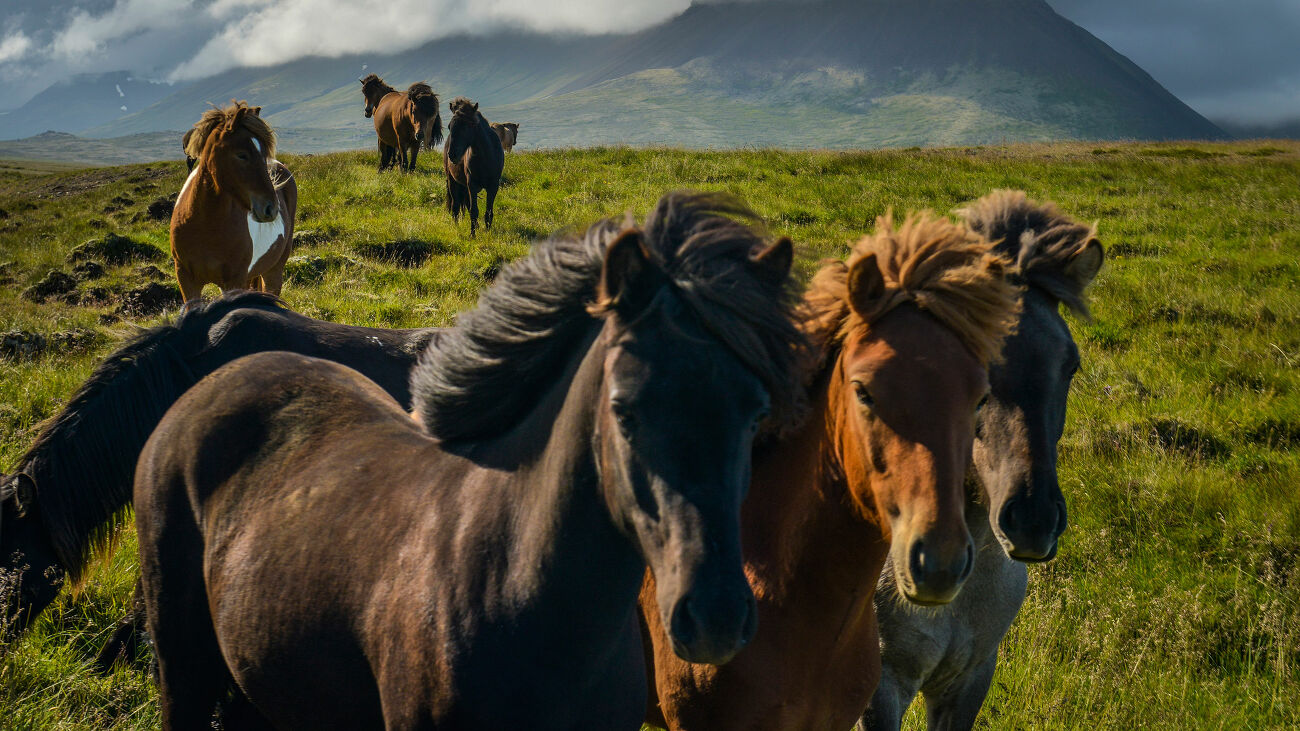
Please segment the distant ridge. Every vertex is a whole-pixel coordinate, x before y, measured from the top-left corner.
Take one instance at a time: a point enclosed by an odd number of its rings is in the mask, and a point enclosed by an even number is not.
[[[139,112],[83,126],[40,125],[102,138],[187,127],[209,103],[247,97],[278,127],[339,131],[342,139],[364,142],[369,129],[356,82],[363,64],[397,86],[427,79],[444,99],[463,94],[479,100],[490,120],[521,122],[520,147],[608,144],[665,144],[698,147],[768,146],[832,148],[969,144],[1066,139],[1225,139],[1229,135],[1176,98],[1135,64],[1039,0],[833,0],[808,2],[772,1],[696,5],[663,24],[634,34],[567,38],[518,33],[444,39],[398,55],[301,60],[271,68],[237,69],[177,88]],[[4,120],[23,116],[22,109],[0,118],[0,138],[8,128]],[[312,152],[338,148],[285,146],[289,151]],[[337,141],[318,136],[320,145]]]

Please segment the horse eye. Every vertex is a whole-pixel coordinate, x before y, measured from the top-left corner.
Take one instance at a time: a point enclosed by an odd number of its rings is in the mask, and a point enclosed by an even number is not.
[[[247,154],[248,153],[240,152],[235,156],[241,161],[248,161],[249,157]]]
[[[858,401],[865,407],[873,407],[875,402],[873,397],[865,385],[859,383],[855,383],[854,386]]]

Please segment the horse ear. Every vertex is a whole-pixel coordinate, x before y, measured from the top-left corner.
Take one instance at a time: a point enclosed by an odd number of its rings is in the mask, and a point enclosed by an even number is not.
[[[1066,275],[1079,284],[1080,288],[1086,287],[1095,279],[1104,261],[1104,248],[1096,238],[1090,238],[1080,250],[1074,255],[1066,266],[1065,271]]]
[[[472,106],[472,110],[476,112],[478,111],[479,107],[479,103],[474,103]]]
[[[874,252],[865,255],[855,261],[849,269],[847,281],[849,304],[858,315],[865,317],[875,309],[874,305],[886,292],[885,283]]]
[[[793,261],[793,242],[787,237],[783,237],[749,258],[756,268],[756,274],[765,282],[773,286],[779,287],[783,284],[789,275]]]
[[[642,231],[630,227],[620,234],[608,247],[603,264],[601,278],[598,289],[598,304],[601,309],[617,309],[625,315],[635,313],[648,303],[656,288],[654,267],[645,249]]]
[[[244,106],[239,106],[226,122],[225,127],[225,131],[228,132],[232,131],[238,127],[241,123],[243,118],[248,111],[248,107]]]
[[[252,115],[260,117],[260,113],[263,107],[261,105],[256,107],[251,107],[250,112]]]
[[[10,482],[6,489],[0,489],[0,495],[8,494],[12,499],[15,506],[15,515],[20,518],[25,517],[29,508],[35,504],[35,482],[29,475],[20,472],[5,478]]]

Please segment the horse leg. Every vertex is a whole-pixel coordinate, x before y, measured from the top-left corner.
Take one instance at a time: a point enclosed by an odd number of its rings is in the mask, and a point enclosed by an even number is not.
[[[961,681],[938,693],[924,692],[927,714],[927,728],[931,731],[963,731],[973,728],[991,684],[996,666],[996,650],[986,661],[972,671]]]
[[[381,139],[378,143],[378,149],[380,157],[380,163],[379,161],[378,171],[381,172],[385,169],[385,165],[387,161],[388,153],[388,149],[382,141]]]
[[[111,636],[94,661],[95,669],[104,674],[111,673],[113,666],[120,663],[130,666],[135,665],[140,647],[147,645],[146,620],[143,592],[140,579],[138,577],[133,594],[130,613],[121,620]]]
[[[901,727],[903,716],[917,692],[917,688],[912,684],[895,677],[887,666],[883,669],[881,677],[869,706],[855,727],[855,731],[898,731]]]
[[[476,236],[476,231],[479,213],[478,202],[478,190],[472,186],[468,188],[469,201],[470,233],[472,238]]]
[[[181,291],[184,304],[187,305],[191,302],[200,299],[202,295],[202,288],[203,284],[188,268],[183,266],[178,260],[175,260],[175,269],[179,287]]]
[[[209,609],[203,570],[203,540],[194,521],[186,493],[181,489],[172,489],[151,509],[137,514],[141,575],[148,627],[155,646],[158,669],[158,697],[163,729],[192,729],[209,728],[214,710],[232,684],[221,653]],[[157,519],[163,513],[171,517],[164,520]]]
[[[484,223],[485,228],[490,230],[494,219],[494,202],[498,189],[498,184],[492,184],[485,189],[485,200]]]
[[[244,288],[251,291],[267,291],[265,281],[263,276],[249,277],[247,284]]]
[[[417,137],[415,144],[411,148],[409,154],[409,171],[415,171],[418,156],[419,146],[419,140]]]

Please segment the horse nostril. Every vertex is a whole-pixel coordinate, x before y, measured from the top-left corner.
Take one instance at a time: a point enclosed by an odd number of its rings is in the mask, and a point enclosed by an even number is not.
[[[922,539],[913,543],[909,556],[909,564],[913,580],[918,583],[922,582],[926,573],[927,563],[927,558]]]
[[[968,540],[964,557],[964,566],[958,574],[959,578],[958,583],[964,583],[973,570],[975,559],[973,541]]]

